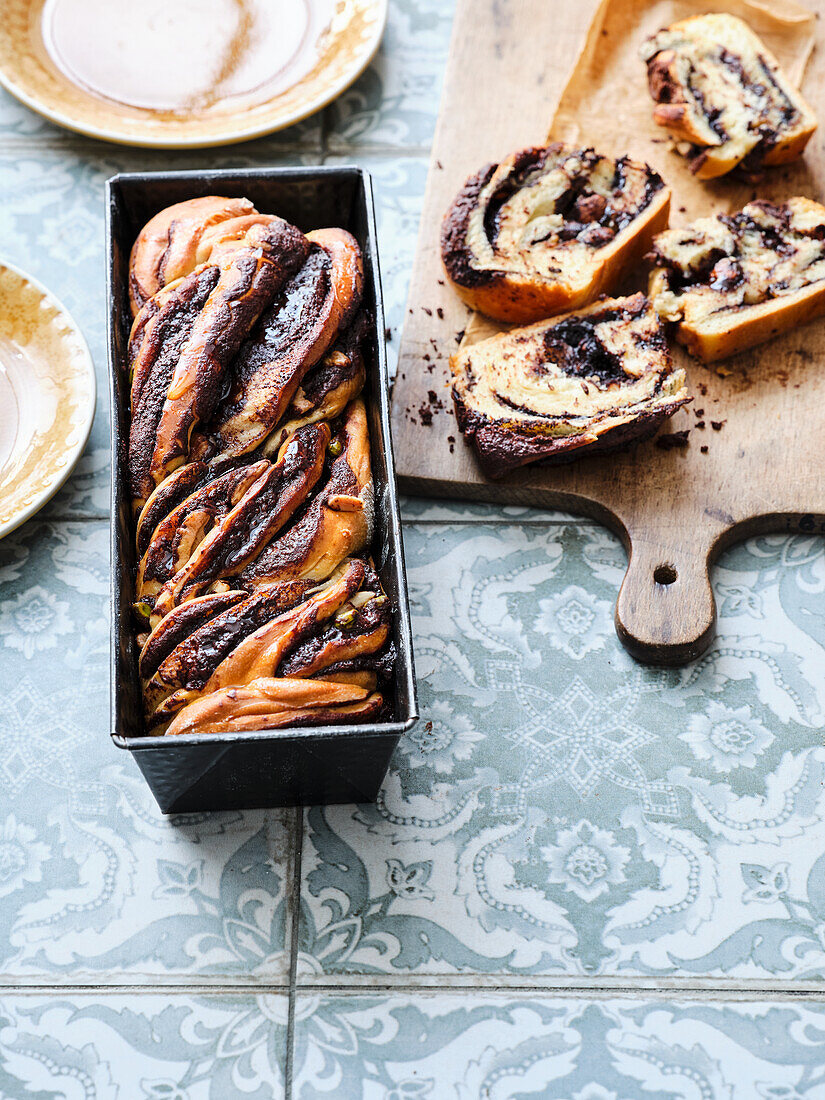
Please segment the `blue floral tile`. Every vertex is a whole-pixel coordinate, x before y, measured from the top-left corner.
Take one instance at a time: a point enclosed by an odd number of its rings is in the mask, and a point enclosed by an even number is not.
[[[203,996],[135,993],[110,995],[7,996],[0,998],[0,1096],[59,1100],[282,1100],[285,1094],[286,1041],[288,997],[279,994]]]
[[[390,0],[388,24],[383,42],[374,61],[360,79],[327,109],[329,148],[334,151],[362,146],[386,146],[425,149],[431,142],[438,110],[443,72],[447,56],[454,6],[453,0]]]
[[[4,795],[0,819],[0,981],[134,983],[202,980],[285,984],[295,812],[282,810],[162,817],[132,758],[114,747],[109,737],[108,636],[109,571],[108,524],[94,521],[51,524],[34,521],[0,542],[0,653],[4,689],[0,697],[0,781]]]
[[[573,522],[586,526],[592,526],[594,522],[566,513],[517,504],[511,505],[491,504],[465,500],[434,499],[401,495],[400,504],[402,519],[408,523],[448,524],[485,522],[513,524]]]
[[[15,142],[26,143],[34,140],[41,141],[53,139],[69,138],[67,132],[56,126],[25,106],[3,89],[0,89],[0,142],[7,145]]]
[[[110,512],[110,484],[111,462],[109,446],[95,445],[96,439],[88,445],[66,483],[44,507],[39,514],[39,519],[57,521],[68,519],[108,519]],[[105,418],[106,414],[101,412],[100,403],[105,400],[99,393],[98,402],[98,414]],[[96,438],[101,434],[97,431]]]
[[[718,640],[704,658],[684,670],[652,670],[636,665],[616,642],[611,613],[626,560],[620,544],[600,527],[580,525],[408,525],[405,532],[422,720],[401,743],[375,806],[312,808],[305,816],[300,948],[320,974],[413,974],[680,975],[820,981],[825,974],[825,750],[822,745],[825,623],[825,542],[802,537],[756,539],[726,554],[715,575],[721,620]]]
[[[462,1100],[628,1100],[643,1097],[659,1100],[815,1100],[825,1095],[825,1010],[822,1006],[763,1001],[754,1003],[560,998],[533,996],[510,999],[490,994],[309,995],[302,993],[296,1001],[294,1097],[298,1100],[320,1100],[331,1095],[362,1100],[439,1100],[450,1096]]]

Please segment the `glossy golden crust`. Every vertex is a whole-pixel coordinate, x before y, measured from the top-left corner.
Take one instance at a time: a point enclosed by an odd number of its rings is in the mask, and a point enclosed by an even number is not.
[[[689,398],[684,372],[673,369],[662,327],[647,298],[640,294],[627,298],[601,301],[573,314],[506,332],[459,350],[451,361],[454,400],[459,427],[474,446],[487,476],[498,477],[517,467],[537,460],[568,461],[583,454],[620,447],[651,434]]]
[[[705,363],[720,360],[756,345],[825,313],[825,206],[799,196],[779,205],[758,200],[748,204],[738,213],[702,219],[684,229],[667,231],[656,238],[654,249],[657,265],[650,277],[649,294],[660,317],[675,326],[676,339]]]
[[[761,40],[740,18],[724,13],[710,13],[677,22],[647,40],[641,52],[647,64],[650,93],[656,104],[653,119],[683,145],[692,170],[700,179],[716,179],[741,165],[753,174],[764,165],[781,165],[799,157],[817,126],[815,115]]]
[[[470,307],[498,320],[524,323],[577,308],[612,290],[647,251],[654,235],[667,225],[670,194],[660,177],[647,166],[624,159],[613,160],[593,152],[556,143],[549,146],[524,150],[495,165],[488,165],[469,179],[445,216],[441,236],[442,261],[454,289]]]
[[[150,270],[158,289],[137,311],[129,343],[132,417],[129,458],[139,556],[135,606],[141,639],[140,668],[149,729],[154,733],[224,732],[367,720],[384,713],[384,687],[393,669],[392,609],[368,556],[373,528],[373,500],[367,413],[359,394],[366,378],[362,350],[370,325],[360,307],[363,279],[361,255],[355,238],[341,229],[319,230],[306,236],[276,216],[258,214],[247,202],[213,198],[158,214],[136,244],[133,286],[146,288]],[[172,243],[164,263],[157,262],[164,230]]]
[[[256,213],[254,207],[248,200],[213,196],[208,196],[179,203],[162,210],[145,225],[132,247],[130,259],[130,303],[134,317],[144,304],[168,284],[191,273],[202,260],[198,260],[198,249],[203,235],[214,226],[231,219]]]

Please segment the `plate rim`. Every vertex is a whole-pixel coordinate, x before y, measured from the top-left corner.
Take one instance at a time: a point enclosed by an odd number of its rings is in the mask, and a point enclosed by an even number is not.
[[[275,122],[265,122],[246,130],[242,129],[227,132],[219,136],[193,138],[177,137],[144,139],[127,131],[116,129],[106,129],[78,123],[72,117],[45,105],[18,85],[0,64],[0,85],[19,102],[35,113],[65,130],[87,137],[127,147],[154,149],[189,149],[212,148],[249,141],[284,130],[303,121],[322,110],[339,97],[364,73],[377,54],[386,30],[389,12],[389,0],[371,0],[378,10],[375,33],[360,63],[329,90],[314,100],[310,107],[294,111]]]
[[[40,280],[0,254],[0,267],[15,274],[31,285],[44,297],[52,303],[67,322],[79,340],[82,357],[91,385],[90,396],[82,429],[75,445],[64,452],[69,458],[64,469],[52,483],[38,494],[29,504],[4,523],[0,523],[0,539],[12,533],[34,516],[61,489],[73,472],[88,442],[95,417],[97,396],[97,380],[94,367],[94,361],[85,336],[74,317],[62,301]]]

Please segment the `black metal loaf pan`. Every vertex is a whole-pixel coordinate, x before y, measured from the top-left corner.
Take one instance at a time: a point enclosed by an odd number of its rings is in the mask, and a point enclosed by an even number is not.
[[[112,415],[112,553],[111,706],[112,737],[117,746],[132,752],[163,813],[374,800],[394,749],[417,717],[410,620],[390,432],[384,320],[370,174],[355,167],[326,167],[116,175],[107,182],[108,328]],[[376,494],[376,525],[373,554],[384,588],[396,605],[394,639],[397,651],[392,720],[374,724],[317,727],[230,735],[186,735],[168,738],[145,735],[131,606],[135,566],[135,548],[125,467],[128,432],[128,379],[123,365],[131,318],[128,307],[128,262],[131,245],[146,220],[171,203],[209,194],[247,197],[263,212],[278,214],[304,230],[341,225],[355,235],[364,253],[365,301],[375,320],[371,348],[367,348],[368,379],[364,395],[369,413],[373,472]]]

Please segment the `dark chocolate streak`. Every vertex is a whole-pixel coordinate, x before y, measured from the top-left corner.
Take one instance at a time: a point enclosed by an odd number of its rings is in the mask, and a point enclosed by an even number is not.
[[[341,660],[329,665],[319,674],[319,678],[324,678],[336,672],[363,671],[376,672],[381,679],[389,678],[392,674],[397,654],[393,643],[389,640],[377,654],[366,654],[354,659]]]
[[[166,683],[192,690],[203,688],[220,663],[249,635],[279,615],[291,609],[302,601],[311,585],[303,582],[287,582],[251,596],[208,621],[177,646],[160,670],[161,675]]]
[[[720,59],[725,66],[736,75],[743,89],[749,92],[758,100],[766,99],[769,87],[779,102],[771,105],[779,108],[782,121],[786,126],[792,124],[798,117],[798,112],[776,80],[762,55],[757,55],[757,60],[765,81],[765,84],[752,80],[745,70],[740,57],[721,47],[719,55]]]
[[[562,216],[565,222],[557,233],[560,241],[577,240],[593,248],[599,248],[609,243],[647,208],[653,197],[664,185],[663,180],[646,165],[643,189],[638,201],[625,208],[620,201],[628,195],[628,157],[622,157],[617,162],[613,180],[613,195],[610,201],[592,191],[589,185],[591,175],[600,158],[592,148],[568,151],[570,156],[578,156],[582,163],[582,172],[571,178],[568,188],[555,201],[554,212]],[[466,239],[470,216],[497,167],[490,164],[469,179],[446,215],[442,229],[442,257],[451,279],[460,285],[470,288],[490,283],[503,276],[500,272],[476,268]],[[500,230],[501,212],[506,202],[521,189],[535,186],[541,181],[543,169],[551,158],[567,152],[562,144],[555,143],[545,148],[529,148],[518,154],[506,179],[502,180],[489,200],[483,218],[485,234],[494,247]]]
[[[241,249],[234,255],[203,312],[193,336],[203,344],[196,348],[197,358],[193,366],[196,379],[193,400],[181,419],[181,432],[162,457],[165,462],[187,453],[190,432],[195,423],[206,423],[211,418],[224,392],[224,372],[237,355],[243,342],[262,313],[287,282],[302,267],[310,246],[304,235],[286,222],[277,221],[267,227],[265,240],[253,249]]]
[[[206,483],[186,497],[181,503],[156,529],[146,554],[144,568],[144,580],[155,580],[163,583],[174,575],[178,566],[176,555],[185,520],[194,513],[205,513],[214,524],[233,507],[234,498],[240,486],[252,481],[263,472],[267,464],[261,461],[259,470],[249,466],[233,469]]]
[[[729,228],[734,238],[734,255],[728,256],[721,247],[710,250],[699,267],[685,270],[678,263],[663,256],[654,249],[657,262],[667,269],[669,289],[679,292],[693,287],[705,285],[715,290],[725,292],[740,286],[745,277],[739,260],[742,234],[749,232],[757,234],[762,246],[783,256],[793,255],[797,247],[792,235],[821,241],[825,240],[825,224],[821,224],[803,232],[791,229],[789,208],[773,204],[766,200],[756,200],[749,205],[758,207],[779,222],[779,227],[761,224],[744,210],[731,215],[717,215],[717,219]],[[770,298],[786,284],[777,283],[767,286],[766,298]],[[696,244],[702,243],[694,238],[684,242]],[[821,255],[810,262],[815,263],[822,259]]]
[[[645,305],[643,301],[639,306],[620,309],[612,309],[577,317],[570,317],[549,328],[544,336],[544,353],[547,360],[568,376],[594,378],[604,385],[619,381],[624,377],[621,357],[607,348],[595,330],[597,326],[608,322],[619,321],[628,323],[645,311]],[[524,410],[538,416],[533,410]]]
[[[204,484],[211,476],[216,476],[204,462],[192,462],[181,467],[163,481],[148,502],[140,518],[137,533],[137,545],[138,553],[141,558],[148,548],[153,533],[158,524],[189,495]]]
[[[469,178],[449,209],[442,224],[441,237],[441,251],[444,264],[450,279],[456,284],[469,288],[489,285],[501,278],[500,273],[478,269],[472,265],[472,255],[468,249],[466,240],[470,216],[478,204],[480,194],[490,181],[498,165],[491,163],[483,167],[473,176]]]
[[[346,459],[346,454],[342,454],[332,465],[328,481],[322,491],[317,494],[284,534],[267,546],[253,563],[246,567],[241,575],[241,582],[253,586],[289,570],[297,563],[302,561],[320,522],[321,512],[332,495],[357,493],[357,480]]]
[[[324,625],[311,636],[297,643],[283,658],[276,671],[277,676],[302,676],[326,649],[325,660],[321,668],[346,660],[350,662],[350,668],[358,668],[360,654],[352,652],[380,627],[389,625],[391,617],[388,599],[384,598],[382,602],[372,601],[359,609],[353,609],[353,616],[346,626],[338,626],[335,621]],[[360,589],[381,594],[380,582],[372,569],[368,567]]]
[[[501,208],[513,195],[526,186],[532,186],[531,175],[543,169],[549,157],[560,152],[562,148],[561,144],[555,143],[545,148],[537,147],[524,150],[518,154],[506,179],[502,181],[491,196],[484,214],[484,224],[485,234],[491,244],[495,244],[498,234]],[[564,214],[570,209],[579,192],[572,187],[556,201],[556,212]]]
[[[696,81],[697,75],[691,67],[687,82],[688,89],[698,108],[704,116],[712,131],[723,141],[728,140],[728,134],[720,119],[722,108],[709,107],[704,94],[698,86]]]
[[[259,553],[276,532],[283,527],[314,487],[322,471],[323,455],[330,434],[325,425],[311,425],[298,430],[288,445],[282,460],[268,469],[246,492],[225,531],[205,549],[198,573],[189,582],[181,594],[180,599],[188,599],[204,590],[217,578],[232,575]]]
[[[246,596],[243,592],[234,592],[216,594],[183,604],[165,616],[150,638],[140,656],[139,669],[142,680],[147,680],[155,673],[162,662],[183,640],[210,619],[231,607]]]
[[[326,251],[314,244],[304,265],[285,286],[262,315],[254,331],[241,348],[233,368],[233,393],[221,412],[221,420],[226,420],[237,414],[244,406],[244,394],[252,376],[269,364],[283,359],[284,385],[300,359],[299,351],[313,329],[319,313],[330,291],[330,259]]]
[[[135,377],[132,401],[132,420],[130,429],[129,458],[130,487],[132,495],[139,498],[148,494],[147,480],[158,426],[170,384],[182,349],[191,334],[194,325],[219,278],[220,270],[216,267],[208,267],[187,277],[165,304],[144,328],[141,342],[134,340],[133,364],[140,354],[139,373]]]
[[[523,465],[539,461],[545,464],[564,464],[575,460],[583,450],[588,455],[609,453],[620,450],[654,435],[664,421],[690,398],[676,399],[655,409],[645,409],[638,412],[631,421],[612,428],[600,434],[597,443],[588,443],[584,449],[578,436],[550,437],[535,431],[513,429],[465,406],[454,388],[453,395],[458,425],[463,434],[475,444],[479,461],[486,475],[496,479]]]
[[[332,353],[338,352],[346,358],[347,363],[339,362],[329,363],[324,359],[306,374],[301,383],[304,398],[316,409],[327,395],[351,377],[359,362],[361,354],[361,347],[365,339],[371,323],[370,315],[364,310],[360,310],[347,329],[339,334],[331,349]]]

